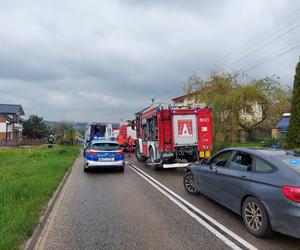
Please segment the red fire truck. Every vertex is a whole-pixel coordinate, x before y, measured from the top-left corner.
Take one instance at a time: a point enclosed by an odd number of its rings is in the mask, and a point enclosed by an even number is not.
[[[194,162],[206,157],[210,157],[212,148],[212,112],[210,108],[197,106],[191,107],[184,107],[166,106],[159,104],[154,104],[136,114],[136,128],[137,132],[136,153],[136,158],[140,161],[148,161],[155,170],[161,168],[186,167],[189,162]]]
[[[132,121],[128,120],[129,121],[123,122],[120,125],[119,131],[119,135],[121,135],[124,139],[126,142],[124,146],[126,151],[128,151],[130,152],[134,150],[135,144],[136,138],[137,140],[136,131],[134,125]],[[129,142],[132,141],[132,143]]]

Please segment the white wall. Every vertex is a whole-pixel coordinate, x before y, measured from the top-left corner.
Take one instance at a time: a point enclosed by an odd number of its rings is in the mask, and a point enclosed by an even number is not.
[[[12,124],[8,124],[7,128],[7,132],[12,132],[13,130],[13,125]]]
[[[6,123],[4,122],[5,123],[0,123],[0,132],[4,133],[3,132],[5,133],[6,131]]]

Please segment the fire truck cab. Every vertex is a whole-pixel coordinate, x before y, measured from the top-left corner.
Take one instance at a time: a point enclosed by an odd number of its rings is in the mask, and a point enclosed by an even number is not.
[[[135,114],[136,116],[136,128],[137,132],[136,153],[136,158],[140,161],[149,161],[151,165],[154,169],[164,168],[185,167],[191,162],[197,161],[201,158],[210,157],[212,148],[212,112],[210,108],[197,106],[193,107],[184,107],[168,106],[160,104],[155,104]]]

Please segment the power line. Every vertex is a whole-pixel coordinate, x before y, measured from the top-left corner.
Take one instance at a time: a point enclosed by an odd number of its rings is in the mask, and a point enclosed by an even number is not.
[[[254,54],[260,50],[271,44],[279,39],[283,37],[292,31],[300,27],[300,24],[299,24],[294,27],[290,29],[284,33],[267,42],[262,45],[251,51],[245,55],[229,64],[230,65],[225,66],[225,68],[227,68],[241,61],[242,61],[253,54]]]
[[[257,41],[261,41],[263,42],[265,38],[269,38],[271,36],[275,35],[283,28],[285,28],[281,26],[286,25],[296,24],[298,16],[300,12],[300,8],[298,8],[290,13],[286,16],[280,19],[267,29],[256,36],[254,38],[247,41],[246,44],[253,43],[254,43]],[[219,63],[223,61],[227,58],[229,57],[236,52],[236,49],[232,49],[229,53],[225,54],[224,56],[219,59]]]
[[[256,65],[250,67],[245,70],[242,71],[245,73],[251,70],[267,63],[287,53],[299,47],[300,47],[300,42],[295,45],[295,46],[288,49],[284,51],[283,51],[276,55]]]

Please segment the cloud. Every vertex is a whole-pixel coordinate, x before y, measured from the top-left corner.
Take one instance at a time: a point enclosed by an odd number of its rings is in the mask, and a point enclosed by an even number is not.
[[[247,42],[258,34],[264,32],[266,40],[275,36],[275,31],[268,34],[268,27],[300,5],[297,1],[278,0],[270,2],[257,0],[244,2],[236,0],[224,1],[150,1],[122,0],[100,1],[93,0],[81,1],[60,1],[56,0],[45,2],[31,0],[27,1],[8,1],[1,4],[0,15],[0,102],[13,103],[22,103],[27,114],[38,114],[49,120],[95,120],[116,121],[133,117],[133,113],[147,105],[152,97],[166,101],[182,93],[184,82],[191,73],[196,72],[204,77],[212,70],[218,68],[222,69],[233,61],[239,58],[256,45],[257,41]],[[248,75],[259,78],[275,73],[281,77],[282,82],[291,84],[295,65],[298,57],[295,51],[251,71]],[[296,30],[238,64],[232,65],[238,70],[255,65],[297,42],[300,28]]]

